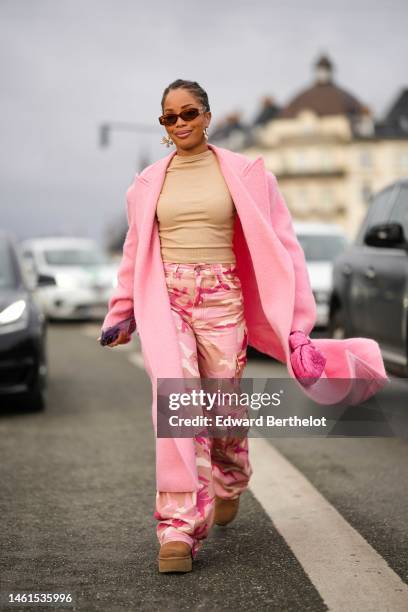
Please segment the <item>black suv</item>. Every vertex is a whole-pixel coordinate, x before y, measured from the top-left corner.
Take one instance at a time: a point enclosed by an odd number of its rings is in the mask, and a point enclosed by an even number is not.
[[[330,302],[330,321],[329,330],[334,338],[362,336],[372,338],[379,343],[384,360],[388,368],[399,375],[408,376],[408,180],[400,180],[384,189],[373,197],[365,218],[352,246],[337,258],[333,270],[333,289]]]
[[[46,407],[47,393],[47,323],[40,304],[36,296],[35,287],[49,281],[45,279],[36,279],[37,285],[28,277],[16,237],[8,232],[0,229],[0,410],[7,409],[13,398],[20,398],[28,409],[41,410]]]

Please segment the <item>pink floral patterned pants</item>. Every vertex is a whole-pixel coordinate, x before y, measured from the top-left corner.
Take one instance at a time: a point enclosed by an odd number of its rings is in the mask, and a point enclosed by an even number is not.
[[[246,362],[247,330],[244,314],[241,285],[235,264],[184,264],[164,262],[165,277],[182,355],[183,372],[184,378],[241,378]],[[194,436],[196,463],[200,486],[198,491],[176,493],[157,491],[154,518],[158,520],[156,531],[160,545],[171,540],[183,540],[191,546],[194,559],[213,524],[215,496],[231,499],[238,497],[247,487],[252,471],[248,456],[248,437],[214,437]]]

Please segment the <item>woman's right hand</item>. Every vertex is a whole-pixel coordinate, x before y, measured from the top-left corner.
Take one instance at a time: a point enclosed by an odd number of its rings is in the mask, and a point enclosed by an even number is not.
[[[127,334],[126,330],[122,330],[119,334],[118,338],[114,341],[108,344],[104,345],[105,346],[112,348],[118,345],[127,343],[130,339],[128,334]],[[101,339],[100,335],[97,339],[98,343]]]

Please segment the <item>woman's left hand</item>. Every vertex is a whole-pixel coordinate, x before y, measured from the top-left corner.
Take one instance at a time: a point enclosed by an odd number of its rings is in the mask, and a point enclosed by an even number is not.
[[[307,387],[315,383],[320,377],[324,369],[327,359],[312,342],[310,338],[302,331],[297,330],[291,332],[289,336],[289,344],[291,352],[291,364],[296,377],[303,386]]]

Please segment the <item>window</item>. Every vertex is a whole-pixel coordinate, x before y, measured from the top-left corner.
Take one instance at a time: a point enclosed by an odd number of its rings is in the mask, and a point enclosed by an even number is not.
[[[309,206],[308,192],[306,188],[301,188],[297,190],[296,195],[296,203],[295,203],[297,211],[303,212],[307,211]]]
[[[28,273],[28,275],[37,274],[37,268],[34,254],[32,250],[24,247],[24,250],[19,250],[21,256],[21,260],[23,271],[23,273]]]
[[[367,168],[371,168],[372,164],[372,156],[370,151],[366,150],[362,150],[360,153],[360,162],[361,166]]]
[[[403,172],[407,172],[408,170],[408,151],[400,153],[399,154],[399,160],[400,170]]]
[[[399,223],[402,225],[406,239],[408,239],[408,185],[402,185],[399,190],[397,198],[394,206],[392,212],[390,220],[392,222]]]
[[[306,260],[310,262],[323,261],[333,261],[339,254],[343,252],[347,244],[346,238],[340,235],[306,234],[299,233],[297,236],[299,242],[304,252]]]
[[[323,206],[325,207],[329,207],[333,204],[334,200],[334,198],[333,193],[331,189],[327,187],[328,188],[323,188],[321,191],[321,201]]]
[[[30,250],[25,249],[22,253],[23,257],[28,261],[32,261],[34,260],[34,256],[32,251]]]
[[[397,186],[393,185],[388,187],[379,193],[374,197],[364,220],[356,237],[356,244],[363,244],[363,238],[368,228],[378,224],[385,223],[388,221],[393,203],[394,203]]]
[[[11,249],[8,243],[2,240],[0,243],[0,288],[11,288],[16,286],[17,280],[15,271],[15,267],[13,264]]]
[[[106,264],[108,261],[106,256],[102,251],[97,250],[74,248],[67,248],[65,249],[48,249],[44,251],[44,259],[48,265],[59,266],[88,266]]]
[[[333,169],[334,165],[333,157],[331,153],[324,151],[321,156],[322,170],[325,171],[329,171]]]
[[[307,165],[307,161],[305,153],[303,151],[299,151],[296,155],[296,169],[299,171],[303,171],[306,169]]]
[[[371,188],[369,184],[364,183],[361,188],[361,198],[364,203],[367,204],[369,203],[371,195]]]
[[[314,126],[314,125],[310,123],[306,123],[302,125],[302,130],[303,134],[311,134],[315,131]]]

